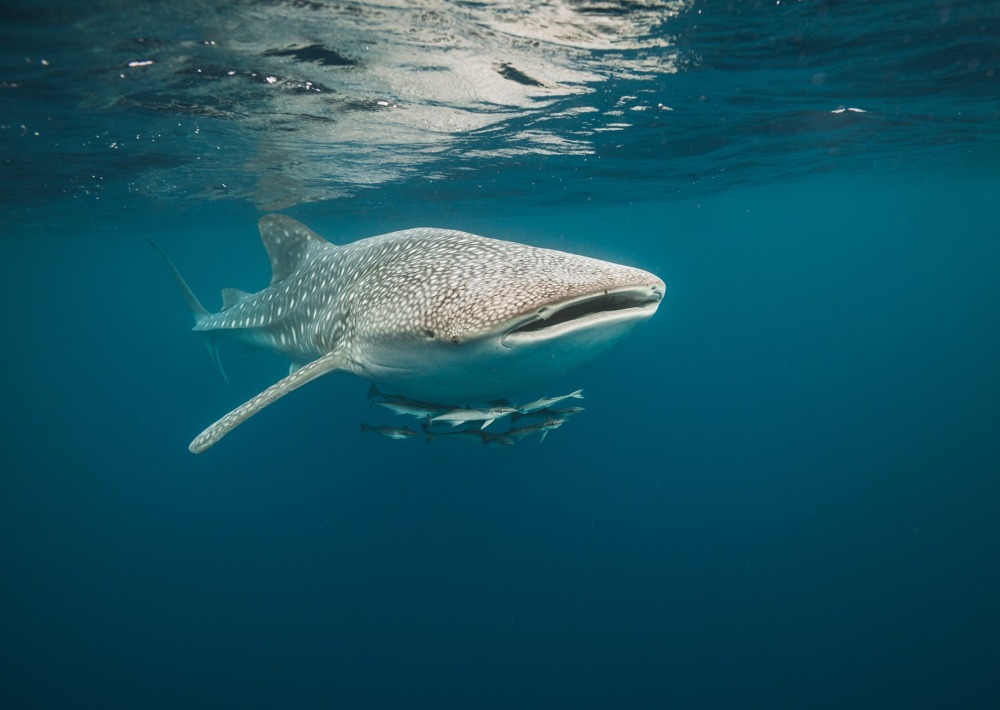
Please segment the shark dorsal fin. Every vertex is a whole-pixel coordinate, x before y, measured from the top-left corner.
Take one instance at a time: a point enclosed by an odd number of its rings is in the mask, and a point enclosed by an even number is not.
[[[252,294],[236,288],[223,288],[221,293],[223,302],[222,309],[224,311],[231,308]]]
[[[329,242],[294,219],[284,215],[274,214],[263,217],[259,222],[259,229],[262,240],[270,257],[272,268],[272,285],[281,282],[297,269],[304,260],[314,252],[317,247],[329,244]]]

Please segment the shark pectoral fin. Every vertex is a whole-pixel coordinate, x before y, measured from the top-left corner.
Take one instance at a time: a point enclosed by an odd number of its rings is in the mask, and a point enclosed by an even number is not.
[[[346,368],[347,359],[341,352],[333,351],[304,366],[273,385],[223,417],[206,429],[190,443],[189,450],[193,453],[202,453],[239,425],[264,408],[293,391],[319,377],[334,371]]]

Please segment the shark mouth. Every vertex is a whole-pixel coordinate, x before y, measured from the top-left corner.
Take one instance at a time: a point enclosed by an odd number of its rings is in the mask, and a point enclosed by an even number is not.
[[[644,286],[623,289],[586,296],[551,305],[543,306],[509,330],[501,339],[502,344],[507,347],[560,337],[578,331],[614,325],[624,325],[647,319],[656,312],[663,295],[661,288]]]

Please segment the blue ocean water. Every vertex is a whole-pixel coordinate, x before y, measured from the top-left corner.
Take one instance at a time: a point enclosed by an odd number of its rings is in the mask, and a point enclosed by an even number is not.
[[[0,705],[13,708],[148,707],[986,708],[1000,706],[1000,318],[1000,180],[1000,13],[994,3],[960,2],[303,2],[61,3],[50,0],[0,9],[0,235],[4,239],[2,465],[0,487]],[[504,447],[388,440],[358,432],[358,422],[394,423],[367,407],[367,383],[343,374],[320,379],[263,412],[201,457],[186,446],[203,427],[286,374],[287,362],[222,344],[229,388],[194,334],[185,304],[146,239],[160,243],[210,308],[220,287],[263,288],[271,277],[255,221],[279,209],[339,243],[420,224],[447,227],[634,264],[662,276],[669,288],[659,312],[613,351],[538,395],[584,389],[586,411],[547,437]]]

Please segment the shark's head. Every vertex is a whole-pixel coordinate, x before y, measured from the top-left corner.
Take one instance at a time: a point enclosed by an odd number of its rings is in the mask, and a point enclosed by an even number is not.
[[[355,324],[358,373],[393,391],[430,401],[477,402],[511,395],[546,382],[597,356],[624,336],[634,325],[654,315],[665,292],[664,282],[647,271],[582,256],[446,230],[425,229],[385,235],[379,248],[379,273],[370,282],[358,284],[367,295],[368,309],[357,314],[366,321]]]

